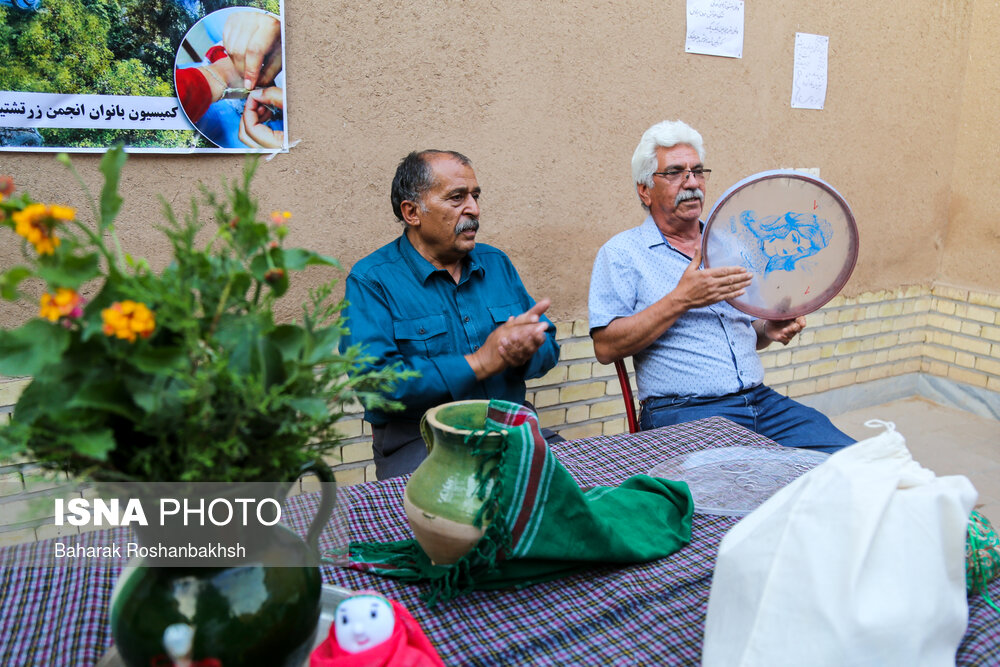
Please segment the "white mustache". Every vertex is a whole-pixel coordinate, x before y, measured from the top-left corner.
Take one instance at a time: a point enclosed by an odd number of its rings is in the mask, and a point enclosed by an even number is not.
[[[470,218],[459,223],[455,229],[455,234],[458,235],[467,231],[477,231],[479,228],[479,222],[477,218]]]
[[[704,201],[704,193],[699,187],[694,190],[689,190],[683,189],[679,191],[675,198],[675,206],[677,206],[684,201],[694,198]]]

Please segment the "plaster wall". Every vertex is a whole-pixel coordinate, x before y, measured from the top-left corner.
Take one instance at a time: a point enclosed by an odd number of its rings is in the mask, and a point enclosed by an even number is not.
[[[851,202],[861,233],[861,258],[844,295],[930,282],[940,268],[959,282],[988,289],[998,264],[1000,199],[990,183],[1000,160],[992,112],[1000,98],[993,79],[998,8],[993,0],[914,0],[904,3],[805,3],[794,0],[747,1],[744,55],[739,59],[684,54],[685,2],[578,0],[555,2],[470,0],[466,2],[286,0],[289,138],[298,145],[261,165],[256,183],[264,212],[286,208],[294,213],[290,242],[339,257],[345,268],[400,233],[388,202],[389,183],[398,160],[412,148],[452,148],[470,156],[484,192],[481,240],[507,250],[535,297],[551,296],[553,320],[586,319],[590,267],[597,249],[610,236],[643,220],[628,168],[632,152],[644,128],[664,118],[682,118],[703,132],[712,174],[707,205],[732,183],[756,171],[781,167],[814,167]],[[125,247],[162,265],[169,249],[152,227],[160,219],[158,194],[182,209],[201,181],[211,186],[240,174],[241,157],[133,155],[126,167],[119,231]],[[796,31],[830,36],[829,87],[824,111],[790,109],[794,41]],[[86,207],[78,187],[51,155],[0,153],[0,168],[38,198]],[[34,313],[34,307],[1,303],[0,324],[10,326]],[[75,155],[77,168],[96,193],[98,155]],[[0,266],[19,260],[15,243],[0,244]],[[297,284],[284,310],[295,316],[306,286]],[[972,86],[993,88],[976,100],[962,93]],[[318,269],[306,275],[313,284],[333,276]],[[969,262],[967,248],[984,238],[977,259]],[[967,179],[969,159],[982,175]]]
[[[948,231],[940,269],[941,278],[951,284],[1000,290],[1000,186],[1000,131],[996,122],[1000,105],[1000,58],[995,47],[1000,41],[1000,3],[995,0],[976,0],[967,38],[968,44],[952,184],[952,193],[947,222]]]

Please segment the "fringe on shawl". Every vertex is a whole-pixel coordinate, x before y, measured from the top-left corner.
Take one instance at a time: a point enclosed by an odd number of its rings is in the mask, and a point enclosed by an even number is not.
[[[470,447],[470,455],[479,460],[476,472],[477,496],[484,502],[472,521],[477,528],[488,524],[484,534],[469,553],[447,568],[443,576],[430,581],[429,590],[420,596],[432,609],[440,602],[446,602],[472,590],[476,575],[495,572],[511,546],[511,533],[503,514],[501,504],[504,488],[502,472],[509,446],[506,429],[491,425],[488,418],[485,430],[471,432],[465,439],[465,444]],[[486,435],[503,432],[504,436],[498,448],[483,447]]]

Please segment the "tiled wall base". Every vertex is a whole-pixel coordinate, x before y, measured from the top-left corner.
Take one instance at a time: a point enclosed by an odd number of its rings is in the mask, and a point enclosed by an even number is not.
[[[801,397],[797,400],[826,414],[832,416],[870,406],[919,395],[938,404],[963,410],[985,418],[1000,420],[1000,394],[992,391],[923,373],[913,373],[844,387],[819,394]]]

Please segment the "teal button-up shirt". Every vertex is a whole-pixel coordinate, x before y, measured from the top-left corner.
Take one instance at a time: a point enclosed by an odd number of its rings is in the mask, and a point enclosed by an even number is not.
[[[427,409],[449,401],[496,398],[514,402],[525,401],[525,380],[542,376],[558,362],[559,347],[555,340],[555,326],[548,320],[547,340],[525,365],[479,381],[463,356],[478,350],[491,332],[510,317],[519,315],[535,304],[508,257],[500,250],[479,242],[464,260],[461,277],[457,284],[446,271],[437,269],[416,251],[405,234],[356,263],[347,278],[345,315],[350,333],[341,341],[341,350],[354,343],[361,343],[366,353],[377,360],[370,366],[379,368],[399,362],[404,369],[419,371],[420,377],[400,383],[388,397],[404,403],[405,411],[390,414],[366,409],[365,419],[376,426],[392,420],[418,420]]]

